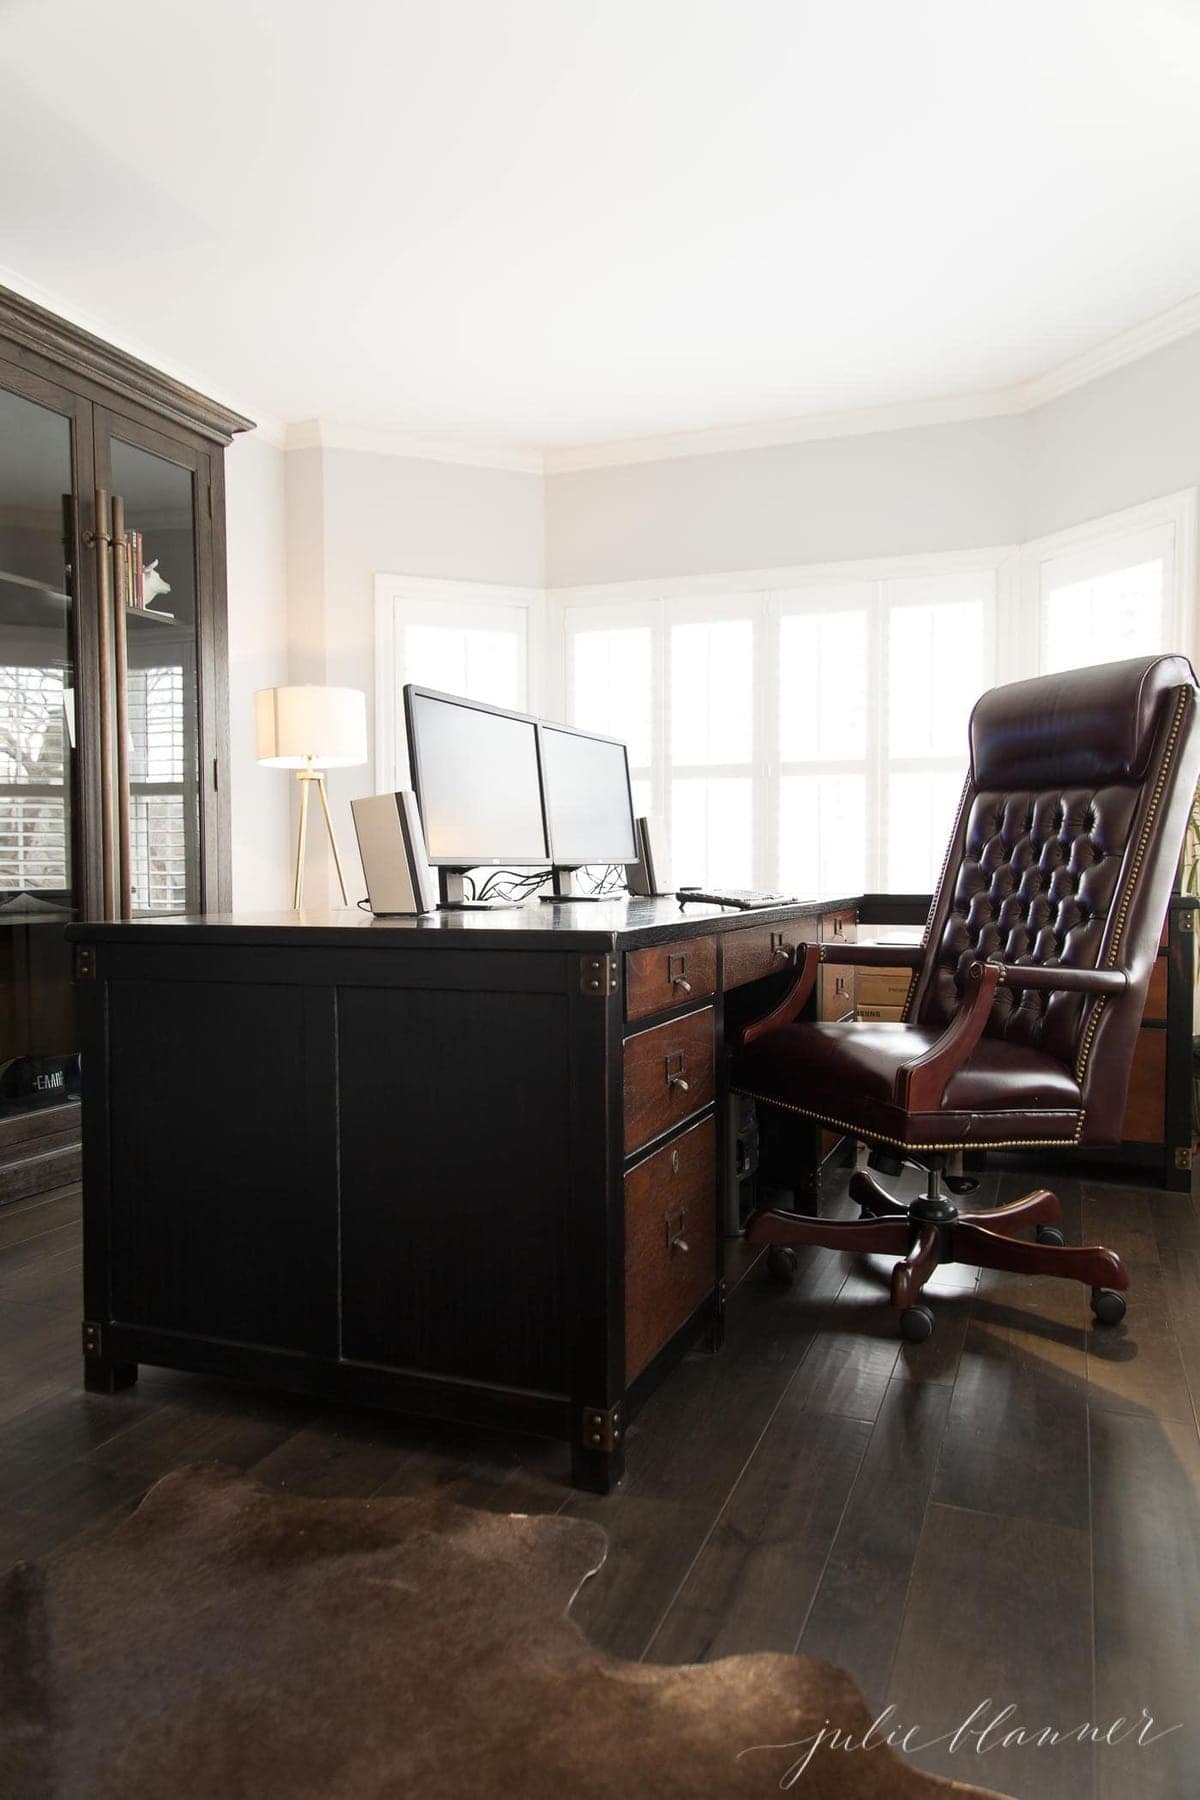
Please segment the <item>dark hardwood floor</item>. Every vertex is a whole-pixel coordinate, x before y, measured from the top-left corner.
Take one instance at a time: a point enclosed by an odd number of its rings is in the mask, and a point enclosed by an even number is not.
[[[1076,1177],[1058,1182],[1069,1241],[1103,1240],[1129,1258],[1135,1286],[1123,1328],[1093,1328],[1085,1291],[1070,1284],[943,1268],[933,1283],[938,1330],[924,1346],[902,1345],[886,1302],[885,1263],[803,1251],[795,1286],[779,1288],[753,1254],[736,1245],[726,1349],[687,1358],[630,1428],[626,1482],[607,1499],[571,1491],[562,1446],[355,1414],[148,1368],[132,1391],[85,1396],[79,1381],[79,1195],[72,1189],[0,1209],[0,1565],[49,1554],[128,1509],[153,1480],[179,1465],[216,1458],[300,1493],[354,1496],[442,1491],[467,1504],[515,1511],[556,1510],[600,1521],[610,1536],[608,1564],[580,1593],[575,1616],[597,1644],[621,1655],[675,1663],[755,1650],[806,1651],[844,1664],[898,1730],[914,1727],[922,1743],[1013,1706],[1005,1730],[1141,1724],[1143,1707],[1166,1735],[1143,1747],[1120,1726],[1114,1743],[974,1749],[942,1743],[913,1756],[921,1766],[1022,1797],[1160,1800],[1200,1794],[1200,1696],[1194,1683],[1200,1628],[1200,1214],[1192,1198]],[[1036,1180],[1006,1172],[985,1177],[983,1203],[1015,1198]],[[844,1174],[828,1180],[824,1210],[845,1211]]]

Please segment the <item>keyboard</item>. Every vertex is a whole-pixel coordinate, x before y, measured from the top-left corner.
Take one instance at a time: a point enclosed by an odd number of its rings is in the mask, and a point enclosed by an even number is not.
[[[744,910],[772,907],[794,903],[796,897],[777,893],[745,889],[708,890],[690,886],[678,889],[676,897],[681,903],[700,902]]]

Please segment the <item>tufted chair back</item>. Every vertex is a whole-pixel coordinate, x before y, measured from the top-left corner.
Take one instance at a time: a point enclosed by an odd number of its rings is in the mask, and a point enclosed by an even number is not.
[[[1071,671],[993,689],[978,700],[970,722],[970,769],[926,930],[926,958],[911,991],[905,1018],[941,1029],[958,1008],[964,971],[974,959],[1126,970],[1131,987],[1116,998],[1000,987],[985,1033],[1039,1049],[1069,1068],[1083,1086],[1083,1100],[1097,1132],[1121,1116],[1134,1045],[1200,768],[1196,678],[1187,658],[1169,654]]]

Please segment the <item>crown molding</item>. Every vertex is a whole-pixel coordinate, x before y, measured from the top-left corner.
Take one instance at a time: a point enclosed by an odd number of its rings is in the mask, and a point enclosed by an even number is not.
[[[1019,389],[1009,388],[934,399],[815,414],[765,423],[748,423],[545,451],[545,473],[551,475],[595,468],[669,460],[959,422],[1024,411]]]
[[[207,415],[214,436],[247,432],[281,450],[324,448],[550,476],[585,470],[655,462],[986,419],[1030,412],[1200,330],[1199,293],[1042,373],[1009,386],[958,395],[656,435],[541,449],[439,435],[357,427],[326,420],[285,421],[254,407],[254,424],[222,394],[221,386],[124,333],[10,269],[0,265],[0,283],[9,289],[10,325],[25,316],[32,330],[38,308],[70,338],[73,354],[94,354],[98,376],[132,394],[138,394],[150,376],[166,377],[177,386],[180,409],[194,423]]]
[[[1177,305],[1138,324],[1069,359],[1055,368],[1020,385],[1024,400],[1020,410],[1032,410],[1200,330],[1200,294],[1194,294]]]
[[[545,473],[545,460],[542,451],[435,435],[353,427],[326,420],[290,421],[286,429],[286,449],[293,450],[317,448],[355,451],[418,460],[540,474]]]
[[[546,475],[768,447],[1027,413],[1200,330],[1200,293],[1071,358],[1047,372],[1006,387],[955,396],[809,415],[782,421],[739,425],[547,450],[543,460]]]
[[[0,318],[8,335],[49,360],[82,369],[103,385],[135,401],[148,402],[186,426],[227,445],[235,435],[256,430],[256,422],[211,393],[209,384],[192,372],[159,356],[154,350],[112,330],[106,322],[91,317],[6,267],[0,267]]]

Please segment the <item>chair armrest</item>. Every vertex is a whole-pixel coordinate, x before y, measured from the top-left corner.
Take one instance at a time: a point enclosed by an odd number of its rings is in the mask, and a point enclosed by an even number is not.
[[[914,944],[877,944],[833,943],[826,942],[818,946],[821,963],[870,967],[906,967],[914,970],[920,967],[926,956],[926,946]]]
[[[749,1022],[742,1030],[738,1048],[746,1048],[754,1041],[775,1027],[794,1022],[808,1001],[815,985],[819,964],[818,945],[802,944],[797,947],[797,958],[794,977],[780,1002],[768,1013]]]
[[[939,1108],[951,1077],[963,1066],[984,1031],[998,985],[1041,991],[1067,991],[1099,996],[1121,993],[1130,986],[1126,971],[1035,965],[1006,965],[997,961],[973,962],[966,971],[967,991],[961,1006],[943,1033],[924,1054],[898,1068],[894,1088],[894,1101],[906,1111],[931,1111]]]
[[[895,1103],[906,1112],[937,1111],[950,1079],[966,1061],[982,1034],[989,1016],[1002,971],[999,964],[973,962],[965,973],[967,986],[962,1003],[947,1027],[923,1055],[914,1058],[897,1068],[893,1092]]]
[[[739,1047],[743,1049],[772,1028],[794,1022],[811,996],[819,967],[826,964],[918,968],[924,959],[925,949],[917,945],[880,945],[823,943],[798,945],[795,977],[781,1001],[768,1013],[746,1025],[740,1036]]]
[[[1000,969],[1000,984],[1035,991],[1061,991],[1080,992],[1099,996],[1124,992],[1129,986],[1129,976],[1124,970],[1105,970],[1057,966],[992,964]]]

